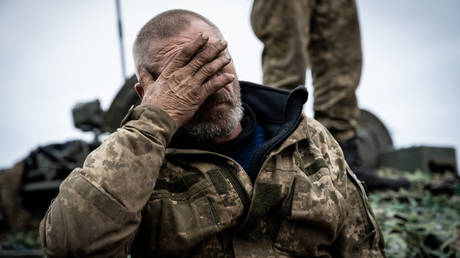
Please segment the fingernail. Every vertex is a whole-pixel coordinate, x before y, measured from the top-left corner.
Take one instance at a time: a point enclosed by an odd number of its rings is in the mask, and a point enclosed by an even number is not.
[[[228,43],[224,40],[220,40],[219,43],[224,46],[228,45],[226,44]]]
[[[208,39],[209,37],[207,34],[203,33],[201,33],[202,40],[203,39]]]

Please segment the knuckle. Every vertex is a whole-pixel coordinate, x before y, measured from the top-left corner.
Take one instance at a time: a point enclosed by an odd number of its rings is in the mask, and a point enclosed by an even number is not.
[[[171,77],[172,82],[177,85],[182,83],[183,79],[184,79],[182,75],[183,74],[173,74]]]
[[[184,56],[189,56],[193,55],[193,51],[194,52],[192,48],[189,46],[184,46],[181,51],[181,54]]]
[[[216,87],[224,83],[225,83],[226,79],[224,76],[216,76],[214,79],[214,84]]]
[[[200,98],[203,90],[200,88],[195,88],[191,90],[189,94],[190,94],[190,98],[193,100],[198,101]]]
[[[194,71],[198,71],[202,66],[208,62],[208,58],[204,55],[197,55],[189,64],[190,68],[194,70]]]
[[[233,76],[225,74],[221,74],[216,78],[218,79],[220,84],[224,85],[232,81],[234,78]]]
[[[172,85],[179,85],[183,80],[182,76],[181,75],[176,73],[171,73],[173,74],[162,74],[160,75],[162,80],[164,80],[167,84],[169,88]]]
[[[222,84],[223,82],[221,78],[219,77],[221,76],[214,76],[212,79],[207,82],[208,86],[207,84],[209,90],[213,90],[219,88]]]
[[[188,67],[192,69],[194,71],[198,71],[202,65],[196,60],[192,60],[188,65]]]
[[[216,53],[220,51],[220,47],[219,46],[215,44],[211,44],[209,47],[209,51],[213,53]]]
[[[190,64],[191,67],[193,71],[197,71],[201,69],[199,68],[203,65],[198,64],[200,63],[194,62]]]
[[[219,68],[221,68],[230,63],[230,59],[226,56],[222,56],[224,57],[220,57],[218,60],[218,64]]]
[[[207,62],[212,58],[210,54],[206,52],[203,52],[199,54],[196,58],[199,63],[203,64]]]
[[[205,95],[206,96],[212,93],[214,86],[213,86],[214,84],[212,80],[207,81],[205,84],[202,85],[203,91],[202,89],[201,94]]]
[[[201,69],[201,73],[205,75],[211,75],[215,73],[217,69],[213,66],[211,65],[207,65],[205,66]]]
[[[179,67],[183,66],[184,63],[187,62],[187,57],[181,55],[177,55],[172,61],[170,67]]]

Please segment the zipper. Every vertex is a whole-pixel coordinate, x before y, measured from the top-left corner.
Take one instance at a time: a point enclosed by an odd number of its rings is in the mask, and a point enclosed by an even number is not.
[[[362,207],[363,205],[366,215],[365,213],[368,222],[369,228],[368,232],[371,232],[367,237],[358,243],[357,248],[366,240],[370,238],[372,238],[370,242],[370,247],[371,249],[374,241],[375,241],[376,229],[370,218],[370,213],[368,209],[368,205],[366,205],[367,195],[366,197],[365,193],[356,176],[347,170],[347,174],[348,174],[353,178],[352,180],[355,186],[360,190],[358,190],[362,203]]]
[[[226,167],[223,164],[222,169],[223,175],[229,180],[236,191],[244,207],[245,213],[248,211],[250,204],[251,201],[247,192],[245,188],[244,188],[239,180],[235,174]]]
[[[252,215],[251,213],[252,209],[250,211],[249,209],[242,224],[238,227],[238,231],[240,231],[240,233],[244,228],[248,228],[247,226],[249,219]],[[262,164],[258,172],[259,174],[261,170],[272,156],[271,157],[270,153],[266,155],[267,157],[262,163]],[[257,176],[256,179],[254,182],[253,190],[253,194],[252,197],[255,198],[256,198],[256,191],[254,191],[256,186]],[[255,225],[253,225],[248,226],[251,227]],[[249,207],[250,205],[252,203],[249,203]]]
[[[211,212],[215,220],[216,224],[220,226],[221,225],[220,218],[220,217],[213,203],[213,202],[209,196],[207,196],[207,199],[210,206]]]

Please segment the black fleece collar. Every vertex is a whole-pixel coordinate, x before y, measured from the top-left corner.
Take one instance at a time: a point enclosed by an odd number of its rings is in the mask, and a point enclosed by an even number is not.
[[[271,138],[278,134],[282,128],[290,127],[291,130],[297,126],[296,120],[299,120],[302,112],[302,108],[308,98],[308,93],[303,84],[291,91],[278,89],[244,81],[240,81],[242,101],[251,107],[260,125],[264,128],[267,138]]]

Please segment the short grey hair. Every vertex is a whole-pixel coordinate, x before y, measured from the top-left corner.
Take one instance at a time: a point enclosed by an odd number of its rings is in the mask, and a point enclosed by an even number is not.
[[[138,70],[139,65],[143,66],[148,65],[152,57],[151,53],[148,51],[153,41],[173,37],[186,29],[193,20],[200,20],[206,23],[220,35],[221,35],[220,31],[215,24],[203,16],[192,11],[180,9],[175,9],[163,12],[154,17],[145,24],[138,33],[133,46],[133,55],[136,74],[139,79]]]

